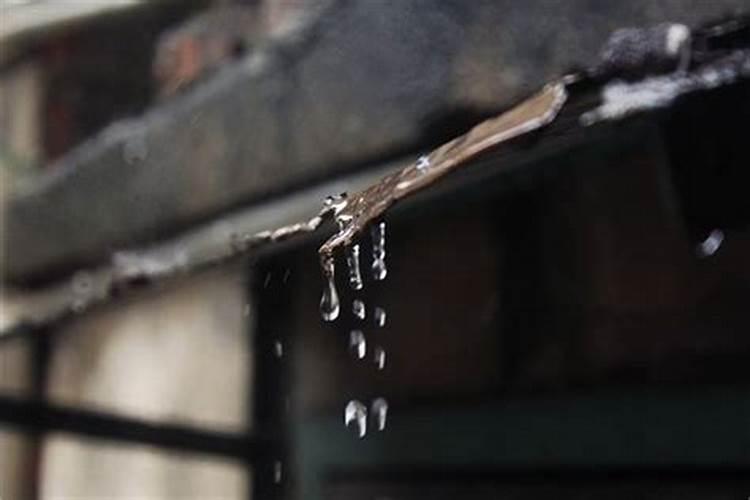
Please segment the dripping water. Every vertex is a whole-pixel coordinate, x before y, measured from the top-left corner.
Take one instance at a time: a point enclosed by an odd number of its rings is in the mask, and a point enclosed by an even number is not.
[[[374,321],[377,327],[381,328],[385,326],[386,320],[386,312],[383,308],[379,307],[375,307],[373,314]]]
[[[366,340],[364,334],[361,330],[352,330],[350,333],[349,345],[352,352],[357,359],[363,359],[366,355]]]
[[[345,406],[344,417],[344,422],[346,427],[348,427],[353,423],[355,424],[358,437],[362,438],[366,435],[367,429],[367,409],[364,404],[357,400],[352,400]]]
[[[333,256],[325,257],[323,264],[323,271],[326,282],[320,303],[321,316],[324,321],[333,321],[338,318],[340,310],[340,304],[335,282],[335,265]]]
[[[388,405],[387,401],[383,398],[378,398],[373,401],[371,406],[373,418],[374,418],[375,422],[376,429],[379,431],[383,431],[385,429],[388,409]]]
[[[278,340],[277,339],[274,343],[274,353],[277,358],[282,358],[284,353],[284,348],[282,342]]]
[[[386,227],[385,222],[380,221],[371,228],[371,233],[373,249],[373,257],[372,268],[373,278],[378,281],[384,280],[387,274],[387,269],[385,261],[386,253],[385,231]]]
[[[273,471],[273,479],[275,484],[280,484],[282,480],[283,472],[283,466],[281,461],[277,460],[274,462]]]
[[[376,366],[378,370],[383,370],[385,366],[386,360],[386,351],[381,347],[379,346],[374,349],[374,359]]]
[[[352,289],[359,290],[363,288],[363,283],[360,270],[360,248],[358,244],[353,244],[347,251],[347,262],[349,274],[349,282]]]
[[[713,229],[703,241],[698,244],[696,251],[699,257],[709,257],[715,254],[721,246],[724,240],[725,234],[719,229]]]
[[[360,320],[364,320],[366,315],[366,310],[365,305],[360,299],[355,299],[352,304],[352,311],[355,316]]]

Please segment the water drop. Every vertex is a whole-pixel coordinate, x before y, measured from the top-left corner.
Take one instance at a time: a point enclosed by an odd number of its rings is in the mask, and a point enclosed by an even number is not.
[[[373,249],[373,257],[372,268],[373,278],[378,281],[384,280],[387,274],[387,269],[385,261],[386,254],[385,237],[385,222],[381,222],[371,227],[371,233]]]
[[[725,237],[723,231],[715,228],[702,242],[698,244],[696,251],[700,257],[708,257],[715,254],[723,243]]]
[[[379,307],[375,307],[374,310],[373,315],[376,326],[380,328],[384,327],[386,322],[386,312],[383,308]]]
[[[366,315],[366,311],[365,304],[361,300],[357,299],[352,302],[352,311],[355,316],[360,320],[364,320]]]
[[[378,281],[384,280],[387,275],[387,268],[384,259],[373,260],[372,268],[373,278]]]
[[[346,427],[349,427],[353,422],[356,426],[357,430],[357,434],[360,439],[366,435],[367,429],[367,409],[364,404],[357,400],[352,400],[345,406],[344,417],[344,422]]]
[[[383,398],[376,398],[372,403],[372,413],[375,420],[375,424],[378,431],[382,431],[385,429],[388,409],[388,405],[387,401]]]
[[[353,244],[347,251],[347,262],[349,274],[349,282],[352,289],[359,290],[363,288],[363,283],[360,270],[360,248],[358,244]]]
[[[270,272],[267,272],[264,278],[263,287],[263,288],[267,288],[269,285],[272,277]]]
[[[352,351],[356,358],[363,359],[366,355],[366,340],[364,335],[361,330],[352,330],[350,333],[350,340],[349,344]]]
[[[282,358],[284,353],[284,350],[283,345],[280,340],[276,340],[274,343],[274,353],[277,358]]]
[[[282,479],[283,473],[283,466],[281,461],[277,460],[274,462],[273,473],[273,479],[275,484],[280,484]]]
[[[340,311],[340,304],[335,282],[335,265],[333,257],[327,257],[323,263],[323,272],[326,279],[326,282],[320,303],[320,308],[322,319],[329,322],[337,319]]]
[[[383,370],[385,366],[386,360],[386,351],[381,347],[379,346],[374,349],[374,359],[378,370]]]
[[[286,269],[284,273],[282,278],[282,282],[285,284],[287,283],[291,274],[291,269]]]
[[[431,163],[429,157],[425,155],[421,155],[417,160],[415,165],[417,170],[422,173],[426,171],[431,167]]]

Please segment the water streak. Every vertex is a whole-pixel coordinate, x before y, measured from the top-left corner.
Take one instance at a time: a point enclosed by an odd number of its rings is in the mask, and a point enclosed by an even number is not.
[[[374,358],[376,366],[378,370],[383,370],[385,366],[386,362],[386,351],[381,347],[379,346],[374,349]]]
[[[355,244],[347,249],[347,262],[349,274],[349,282],[352,289],[357,290],[361,290],[363,287],[363,283],[360,268],[360,249],[359,244]]]
[[[386,322],[386,316],[387,318],[386,312],[383,308],[379,307],[375,307],[373,314],[374,321],[377,327],[381,328],[385,326]]]
[[[386,255],[386,244],[385,235],[386,225],[384,221],[382,221],[372,226],[371,231],[373,250],[373,257],[372,268],[373,278],[377,281],[384,280],[387,274],[387,269],[385,261]]]

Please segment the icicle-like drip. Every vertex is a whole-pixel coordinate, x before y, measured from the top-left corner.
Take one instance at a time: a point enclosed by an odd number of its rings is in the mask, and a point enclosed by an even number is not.
[[[345,406],[344,419],[345,426],[349,427],[353,422],[356,426],[358,438],[362,438],[365,437],[367,430],[367,407],[358,400],[352,400]]]
[[[335,263],[333,257],[331,256],[326,258],[323,264],[323,272],[326,282],[320,303],[320,308],[322,319],[329,322],[337,319],[340,311],[340,304],[338,294],[335,283]]]
[[[360,270],[360,249],[359,244],[355,244],[347,249],[347,262],[349,274],[349,283],[352,289],[357,290],[361,290],[363,287],[363,282]]]
[[[371,230],[372,243],[373,247],[373,259],[372,266],[373,278],[378,281],[384,280],[387,274],[387,269],[385,261],[386,253],[386,248],[385,233],[386,225],[384,221],[381,221],[373,226]]]

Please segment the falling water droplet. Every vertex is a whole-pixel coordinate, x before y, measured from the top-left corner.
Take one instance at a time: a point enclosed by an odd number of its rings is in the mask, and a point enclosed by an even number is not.
[[[386,360],[386,351],[381,347],[379,346],[374,349],[374,359],[378,370],[383,370],[385,366]]]
[[[280,484],[282,480],[283,472],[283,466],[281,461],[277,460],[274,462],[273,473],[273,479],[275,484]]]
[[[355,316],[360,320],[364,320],[366,315],[366,310],[365,305],[360,299],[355,299],[352,304],[352,311]]]
[[[384,280],[387,274],[387,269],[385,261],[386,253],[385,232],[386,226],[385,222],[381,222],[371,227],[371,233],[373,249],[373,259],[372,266],[373,278],[378,281]]]
[[[347,251],[347,262],[349,274],[349,282],[352,289],[359,290],[363,288],[363,283],[360,270],[360,248],[358,244],[353,244]]]
[[[352,400],[345,406],[344,419],[345,426],[348,427],[353,423],[357,426],[357,434],[360,439],[366,435],[367,429],[367,409],[364,404],[357,400]]]
[[[287,283],[290,277],[291,273],[291,269],[286,269],[284,273],[282,278],[282,282],[285,284]]]
[[[382,431],[385,429],[388,409],[388,405],[387,401],[383,398],[376,398],[372,403],[372,413],[375,420],[375,424],[378,431]]]
[[[326,282],[320,303],[320,308],[322,319],[329,322],[337,319],[340,311],[340,304],[335,282],[335,265],[333,257],[328,257],[323,264],[323,270]]]
[[[264,278],[263,287],[263,288],[267,288],[269,285],[272,277],[270,272],[267,272]]]
[[[377,259],[379,260],[374,260],[372,266],[373,278],[378,281],[384,280],[387,275],[387,268],[384,259]]]
[[[361,330],[352,330],[350,333],[350,340],[349,344],[352,351],[356,358],[363,359],[366,355],[366,340],[364,335]]]
[[[416,164],[416,169],[420,172],[424,173],[426,171],[431,167],[431,163],[429,157],[425,155],[422,155],[417,159]]]
[[[706,239],[699,243],[696,250],[699,257],[708,257],[714,255],[722,245],[725,237],[724,233],[719,229],[715,229],[710,232]]]
[[[282,358],[284,353],[284,350],[283,345],[280,340],[276,340],[274,343],[274,353],[277,358]]]
[[[383,308],[379,307],[375,307],[374,310],[373,315],[376,326],[380,328],[384,327],[386,322],[386,312]]]

